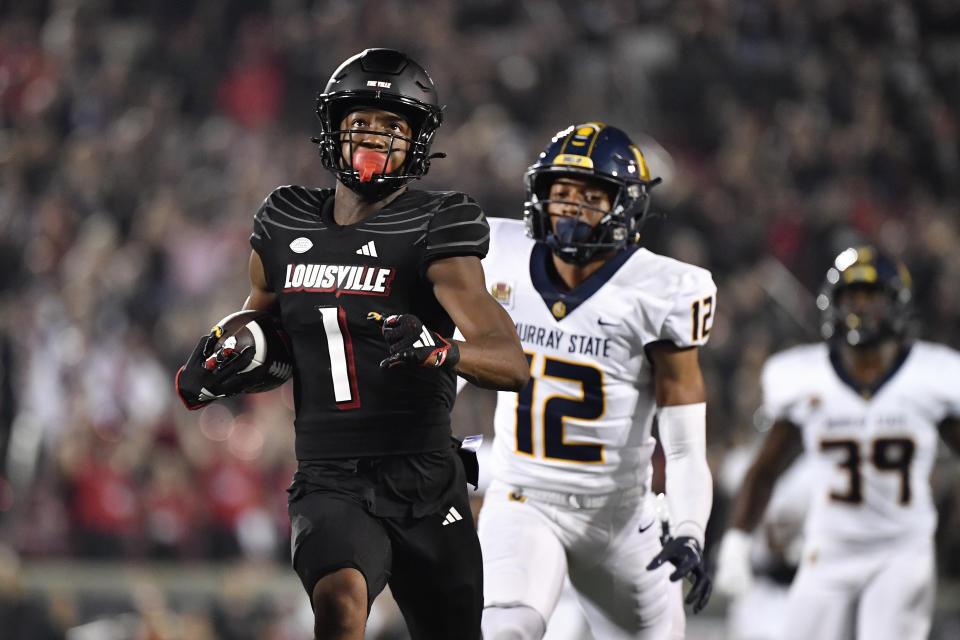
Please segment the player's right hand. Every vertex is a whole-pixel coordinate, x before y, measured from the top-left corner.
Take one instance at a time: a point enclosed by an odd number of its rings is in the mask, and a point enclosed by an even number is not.
[[[254,348],[247,347],[240,351],[232,351],[228,349],[220,349],[214,352],[218,337],[214,331],[201,338],[185,364],[178,370],[175,380],[177,392],[185,406],[191,410],[196,410],[217,399],[241,392],[246,382],[239,373],[250,364],[254,356]]]
[[[412,314],[404,314],[384,316],[377,312],[368,312],[367,320],[377,323],[380,327],[382,335],[389,348],[389,356],[380,362],[381,369],[403,364],[427,367],[455,366],[460,358],[459,349],[455,343],[444,338],[436,332],[424,327],[419,318]]]
[[[670,582],[686,578],[690,581],[691,587],[685,599],[686,604],[692,605],[693,612],[698,613],[707,603],[712,591],[712,582],[704,564],[702,550],[698,541],[692,537],[680,535],[674,538],[669,538],[664,544],[662,549],[647,566],[647,570],[653,570],[668,561],[675,566],[675,570],[669,577]]]
[[[725,532],[720,545],[718,555],[715,582],[718,591],[727,597],[734,598],[745,595],[753,585],[753,574],[750,557],[751,535],[745,531],[731,527]]]

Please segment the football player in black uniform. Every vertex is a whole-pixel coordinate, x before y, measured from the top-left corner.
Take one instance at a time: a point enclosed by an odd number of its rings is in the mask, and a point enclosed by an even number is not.
[[[337,176],[336,190],[283,185],[270,194],[255,216],[250,265],[251,294],[243,307],[276,311],[290,337],[295,361],[294,381],[297,470],[288,493],[292,533],[292,563],[313,603],[317,638],[362,638],[370,605],[388,582],[414,639],[479,638],[482,603],[482,563],[466,490],[466,472],[449,427],[457,374],[488,388],[520,390],[527,384],[529,369],[511,319],[486,290],[480,261],[487,251],[489,228],[479,204],[463,193],[411,191],[405,185],[429,170],[431,144],[443,117],[433,82],[423,68],[400,51],[368,49],[344,62],[334,73],[316,103],[322,134],[316,139],[324,167]],[[243,361],[243,352],[212,371],[198,365],[207,355],[203,340],[178,378],[181,397],[189,404],[199,404],[201,388],[216,397]],[[452,340],[455,325],[467,341]]]

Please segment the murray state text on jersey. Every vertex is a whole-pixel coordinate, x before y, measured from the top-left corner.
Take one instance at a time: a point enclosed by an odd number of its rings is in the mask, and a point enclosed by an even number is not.
[[[519,322],[514,322],[519,338],[524,345],[539,346],[578,354],[610,356],[611,339],[578,334],[565,335],[565,332],[559,329],[547,328],[541,326]]]

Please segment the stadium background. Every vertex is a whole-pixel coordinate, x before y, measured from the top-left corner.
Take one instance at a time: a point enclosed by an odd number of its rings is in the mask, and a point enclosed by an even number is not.
[[[289,566],[284,489],[293,469],[290,387],[187,413],[172,393],[173,374],[205,327],[243,303],[252,214],[276,184],[331,185],[308,138],[317,131],[313,100],[338,62],[370,45],[403,48],[430,71],[448,108],[435,147],[450,157],[436,162],[423,186],[464,190],[477,198],[490,216],[520,217],[521,174],[553,132],[573,122],[600,119],[635,136],[666,183],[655,191],[655,213],[644,233],[645,246],[712,269],[719,287],[718,315],[702,361],[708,384],[710,462],[718,474],[730,449],[757,440],[758,370],[767,354],[818,336],[813,296],[830,257],[852,241],[870,239],[912,268],[923,337],[960,347],[960,213],[960,6],[948,0],[712,0],[400,2],[300,1],[175,3],[162,0],[0,0],[0,634],[5,638],[305,639],[306,601]],[[941,516],[938,540],[940,583],[935,639],[960,636],[960,494],[956,460],[944,460],[933,477]],[[489,395],[470,392],[454,412],[457,433],[489,432]],[[717,596],[703,616],[691,620],[691,638],[722,638],[724,602]],[[399,638],[389,606],[381,608],[368,637]],[[722,526],[727,497],[718,489],[711,541]]]

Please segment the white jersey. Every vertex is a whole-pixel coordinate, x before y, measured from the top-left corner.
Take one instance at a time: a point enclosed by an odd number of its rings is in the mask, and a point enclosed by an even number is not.
[[[862,395],[844,380],[844,374],[834,365],[826,343],[797,347],[772,356],[765,365],[761,378],[765,409],[775,420],[786,420],[801,428],[805,449],[815,465],[810,510],[804,531],[809,543],[881,543],[900,538],[931,537],[937,524],[929,480],[938,442],[938,425],[944,418],[960,416],[960,354],[946,347],[917,341],[887,379],[869,396]]]
[[[495,420],[492,468],[495,479],[522,487],[581,494],[602,494],[647,483],[653,472],[649,463],[655,444],[650,431],[655,409],[651,367],[645,348],[665,340],[682,347],[703,345],[707,340],[714,316],[716,288],[708,271],[640,248],[619,253],[573,291],[560,293],[546,273],[549,248],[526,237],[521,221],[490,218],[491,248],[483,263],[488,289],[512,317],[530,365],[531,382],[522,393],[499,392]]]

